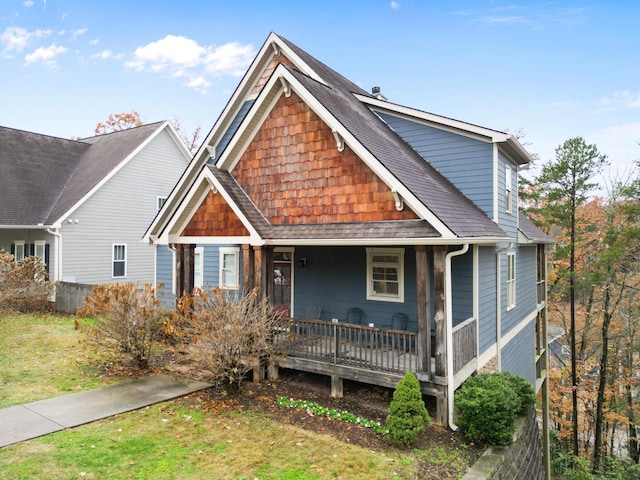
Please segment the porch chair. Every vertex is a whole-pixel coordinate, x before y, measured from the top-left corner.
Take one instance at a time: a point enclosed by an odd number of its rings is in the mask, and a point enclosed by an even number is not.
[[[408,322],[408,318],[407,314],[400,312],[395,312],[392,316],[390,328],[393,330],[397,330],[402,331],[407,329]],[[399,339],[395,338],[391,347],[393,348],[397,348],[401,350],[406,350],[408,346],[406,345],[404,340]]]
[[[319,306],[309,305],[306,311],[306,317],[304,318],[311,320],[318,320],[320,319],[321,311],[321,307]]]
[[[360,308],[354,307],[350,307],[347,311],[346,323],[358,325],[360,325],[362,320],[363,312]]]

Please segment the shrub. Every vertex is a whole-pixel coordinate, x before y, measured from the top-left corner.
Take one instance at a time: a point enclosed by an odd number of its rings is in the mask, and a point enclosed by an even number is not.
[[[267,299],[260,299],[258,291],[254,290],[241,296],[233,292],[212,288],[209,292],[202,291],[196,296],[186,294],[180,299],[177,311],[172,321],[165,330],[173,337],[179,349],[195,366],[201,375],[218,385],[226,384],[238,391],[247,373],[260,366],[262,361],[282,352],[274,334],[279,325],[280,315],[274,313]]]
[[[17,262],[12,255],[0,249],[0,311],[7,310],[18,310],[27,311],[42,310],[47,304],[47,300],[53,285],[47,281],[47,274],[41,258],[34,256],[27,257]]]
[[[386,422],[389,433],[390,440],[397,445],[402,446],[409,446],[415,443],[418,435],[429,425],[431,420],[425,406],[422,396],[419,383],[414,374],[410,372],[406,372],[404,376],[399,382],[394,392]]]
[[[520,415],[524,414],[535,402],[536,397],[534,388],[531,383],[522,377],[517,375],[514,375],[508,372],[502,372],[500,375],[509,381],[512,387],[520,399],[521,405],[520,409],[518,413]]]
[[[160,307],[160,302],[152,285],[148,283],[141,288],[135,284],[130,282],[122,284],[106,284],[94,286],[91,294],[85,299],[84,308],[78,312],[78,316],[91,317],[91,319],[80,323],[89,341],[116,355],[127,354],[142,368],[148,368],[149,361],[153,347],[161,335],[163,322],[166,315],[165,310]]]
[[[458,425],[463,428],[466,437],[472,441],[486,443],[497,446],[503,446],[509,444],[515,431],[515,418],[533,403],[535,396],[530,395],[531,392],[524,385],[525,380],[507,373],[494,373],[490,374],[480,374],[466,380],[460,389],[455,393],[455,403],[459,412]]]

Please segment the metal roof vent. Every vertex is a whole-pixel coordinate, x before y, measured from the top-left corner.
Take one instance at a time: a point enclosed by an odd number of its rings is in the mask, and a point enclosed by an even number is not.
[[[371,90],[372,95],[376,97],[378,99],[386,101],[387,99],[381,92],[381,90],[379,86],[373,86]]]

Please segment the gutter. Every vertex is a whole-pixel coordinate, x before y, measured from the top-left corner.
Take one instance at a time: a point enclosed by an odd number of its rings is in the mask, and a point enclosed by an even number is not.
[[[460,250],[453,251],[448,253],[445,258],[445,266],[446,270],[445,275],[446,279],[445,294],[447,300],[446,305],[447,333],[447,378],[448,422],[449,428],[454,431],[457,431],[459,427],[453,422],[454,400],[454,371],[453,360],[452,315],[452,275],[451,258],[462,255],[468,252],[469,248],[469,244],[465,243]]]

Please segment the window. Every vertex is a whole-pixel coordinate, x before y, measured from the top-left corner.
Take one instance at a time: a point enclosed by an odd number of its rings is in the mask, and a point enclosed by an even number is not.
[[[511,213],[512,211],[513,196],[512,193],[512,170],[510,166],[506,166],[505,175],[505,200],[506,204],[505,208],[507,213]]]
[[[507,310],[514,308],[516,304],[516,272],[515,253],[508,253],[507,256]]]
[[[113,266],[112,277],[115,278],[119,278],[126,277],[126,244],[113,244],[113,257],[112,262]]]
[[[42,240],[39,240],[34,242],[34,256],[41,258],[43,263],[45,263],[45,248],[46,242]]]
[[[163,197],[159,196],[157,198],[157,211],[160,211],[167,199],[167,197]]]
[[[26,255],[25,245],[25,241],[15,241],[14,248],[14,253],[13,251],[15,261],[18,262],[24,259]]]
[[[367,250],[367,300],[373,300],[395,302],[404,302],[404,249],[381,249],[371,248]]]
[[[203,270],[204,262],[204,247],[196,247],[194,251],[194,287],[201,289],[203,288],[203,278],[204,274]]]
[[[235,247],[224,247],[220,249],[220,270],[219,287],[225,289],[239,289],[239,248]]]

